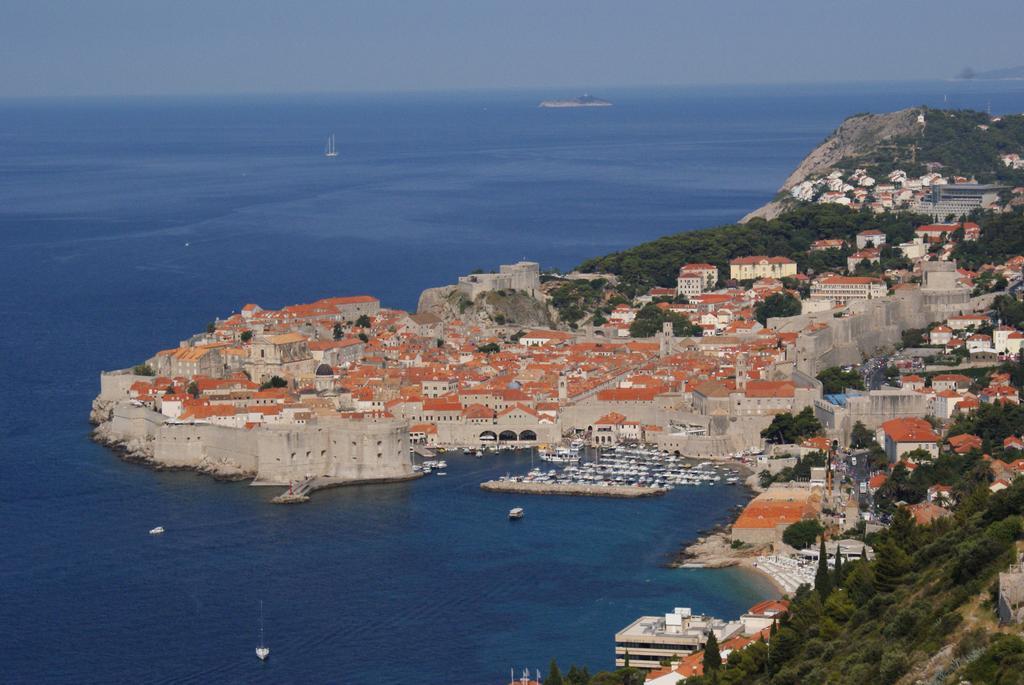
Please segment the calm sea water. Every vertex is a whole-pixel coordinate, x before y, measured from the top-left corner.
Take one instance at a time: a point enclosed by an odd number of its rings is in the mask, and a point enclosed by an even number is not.
[[[768,199],[803,155],[850,113],[923,104],[1024,110],[1024,83],[921,84],[601,92],[617,106],[598,110],[538,111],[537,100],[566,93],[482,93],[212,100],[45,101],[0,103],[0,334],[2,476],[0,480],[0,679],[9,682],[500,682],[511,666],[544,667],[552,656],[598,669],[612,666],[612,634],[639,614],[684,606],[730,618],[772,592],[764,581],[737,571],[682,571],[661,567],[682,542],[727,516],[743,495],[737,488],[695,488],[644,501],[512,497],[480,493],[479,481],[527,465],[525,456],[452,459],[448,477],[320,493],[305,507],[273,507],[266,490],[125,464],[88,440],[87,413],[100,370],[128,366],[251,300],[269,308],[335,294],[372,292],[390,306],[413,308],[420,289],[451,281],[459,273],[525,257],[559,268],[662,234],[731,221]],[[254,653],[258,600],[264,600],[271,661],[261,666]],[[324,138],[334,132],[341,155],[332,161],[321,156]],[[504,515],[515,504],[527,507],[527,519],[513,526]],[[169,531],[156,539],[145,532],[159,523]]]

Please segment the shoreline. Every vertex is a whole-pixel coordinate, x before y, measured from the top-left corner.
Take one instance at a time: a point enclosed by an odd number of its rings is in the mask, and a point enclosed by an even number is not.
[[[789,594],[780,582],[771,574],[757,566],[756,557],[771,552],[771,545],[763,545],[733,548],[729,531],[743,509],[761,490],[757,482],[757,474],[747,468],[750,472],[745,482],[746,487],[750,496],[743,505],[730,512],[726,520],[716,524],[712,528],[698,532],[698,537],[691,542],[685,544],[672,556],[672,560],[666,565],[670,568],[695,569],[718,569],[740,567],[767,580],[781,598]]]

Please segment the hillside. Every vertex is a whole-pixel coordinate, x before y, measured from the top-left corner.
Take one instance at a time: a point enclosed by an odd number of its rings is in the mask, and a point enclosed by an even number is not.
[[[839,573],[829,572],[822,586],[797,592],[788,618],[782,622],[768,649],[729,659],[716,678],[692,678],[686,683],[771,683],[775,685],[932,683],[936,685],[967,682],[1001,684],[1024,683],[1024,643],[1019,629],[999,627],[991,591],[1000,571],[1005,571],[1016,557],[1024,512],[1024,482],[990,496],[983,463],[979,468],[968,467],[956,487],[960,503],[955,514],[927,526],[919,526],[902,508],[889,529],[870,539],[878,556],[873,560],[846,560]]]
[[[620,280],[620,289],[628,295],[644,292],[653,286],[674,287],[679,267],[685,263],[702,262],[713,264],[727,277],[729,259],[751,255],[788,256],[796,259],[802,270],[807,265],[836,268],[837,264],[827,264],[812,260],[824,260],[823,253],[809,253],[811,242],[819,239],[838,238],[849,240],[859,231],[874,228],[884,231],[892,242],[909,240],[916,225],[928,223],[927,219],[910,215],[883,214],[879,215],[856,211],[837,205],[801,204],[787,210],[770,221],[761,220],[669,235],[620,252],[588,260],[578,267],[579,271],[616,274]]]
[[[885,114],[860,114],[849,117],[821,144],[810,153],[782,185],[779,197],[744,217],[743,222],[756,218],[773,218],[797,202],[790,197],[789,192],[804,182],[822,178],[834,171],[850,172],[863,168],[868,176],[883,179],[898,169],[913,177],[938,169],[944,176],[961,176],[983,182],[999,182],[1014,186],[1024,185],[1024,168],[1010,168],[999,158],[1003,154],[1024,154],[1024,115],[993,117],[985,113],[968,110],[944,110],[918,107]]]

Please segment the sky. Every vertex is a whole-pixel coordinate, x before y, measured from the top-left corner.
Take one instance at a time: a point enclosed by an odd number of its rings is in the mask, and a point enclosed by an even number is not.
[[[790,83],[934,79],[952,77],[968,65],[978,70],[1024,65],[1020,39],[1024,18],[1024,0],[683,0],[275,0],[0,0],[0,97],[110,95],[154,95],[487,89],[492,88],[566,88],[572,94],[605,86]]]

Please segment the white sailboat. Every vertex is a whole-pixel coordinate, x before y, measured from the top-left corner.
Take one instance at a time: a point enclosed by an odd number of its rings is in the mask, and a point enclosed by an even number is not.
[[[335,135],[331,134],[327,140],[327,144],[325,150],[325,157],[332,158],[338,156],[335,146]]]
[[[263,615],[263,603],[261,599],[260,604],[260,636],[259,643],[255,651],[258,658],[262,661],[266,661],[269,656],[270,651],[268,647],[265,646],[264,636]]]

